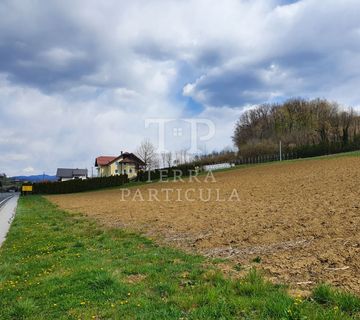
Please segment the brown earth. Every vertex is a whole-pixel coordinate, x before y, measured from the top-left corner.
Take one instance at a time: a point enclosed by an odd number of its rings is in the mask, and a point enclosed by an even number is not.
[[[156,183],[130,188],[130,196],[119,189],[78,194],[49,196],[48,198],[62,208],[74,212],[82,212],[108,226],[122,227],[141,232],[158,240],[186,250],[203,254],[207,256],[228,258],[237,264],[237,269],[246,269],[255,265],[262,268],[273,282],[290,283],[294,290],[306,290],[320,282],[325,282],[360,294],[360,157],[336,157],[321,159],[263,165],[215,173],[216,183],[201,177],[201,182],[190,181],[180,182]],[[157,190],[159,200],[149,201],[149,189]],[[203,200],[211,188],[211,198],[208,202],[200,200],[200,189],[203,189]],[[240,200],[236,199],[233,189],[237,190]],[[219,189],[220,201],[216,198],[216,189]],[[185,200],[185,191],[188,190],[189,201]],[[163,189],[177,189],[172,192]]]

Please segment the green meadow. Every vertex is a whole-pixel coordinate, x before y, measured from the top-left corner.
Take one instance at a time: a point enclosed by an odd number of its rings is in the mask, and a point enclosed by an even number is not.
[[[217,268],[217,261],[186,253],[170,248],[159,246],[150,239],[118,229],[107,229],[80,215],[70,214],[60,210],[40,196],[29,196],[20,198],[16,216],[4,244],[0,249],[0,319],[267,319],[360,319],[360,299],[353,295],[335,290],[326,285],[319,285],[308,298],[289,297],[286,286],[273,285],[268,282],[255,270],[250,271],[243,279],[233,280],[225,278]]]

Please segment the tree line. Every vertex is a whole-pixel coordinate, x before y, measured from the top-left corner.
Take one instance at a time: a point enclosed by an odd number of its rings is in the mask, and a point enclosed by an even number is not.
[[[263,104],[245,112],[236,123],[233,137],[233,141],[239,151],[239,156],[244,157],[278,153],[280,140],[282,142],[283,152],[296,152],[303,156],[319,155],[329,153],[333,153],[345,151],[356,150],[360,148],[360,115],[352,109],[344,109],[337,103],[322,99],[307,100],[298,98],[288,100],[283,103]]]
[[[356,150],[360,150],[360,115],[351,108],[346,109],[335,102],[331,102],[325,99],[318,99],[308,100],[300,98],[293,98],[282,103],[262,104],[243,113],[236,123],[232,139],[238,152],[230,148],[206,154],[193,155],[188,153],[186,149],[173,152],[156,153],[156,147],[148,140],[144,140],[141,144],[136,153],[146,164],[146,170],[152,169],[177,167],[183,165],[203,166],[203,165],[227,162],[243,163],[244,159],[248,158],[253,160],[258,157],[273,159],[272,156],[279,155],[279,144],[281,140],[283,158],[289,159],[323,155]]]

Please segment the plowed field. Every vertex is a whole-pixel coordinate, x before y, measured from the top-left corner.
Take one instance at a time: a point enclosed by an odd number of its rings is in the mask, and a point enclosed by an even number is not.
[[[238,270],[245,270],[252,266],[262,268],[267,276],[275,282],[290,283],[293,288],[305,290],[317,283],[325,282],[360,294],[360,157],[338,157],[254,166],[216,173],[214,175],[216,182],[199,177],[200,182],[186,180],[182,182],[153,183],[130,188],[126,192],[118,189],[77,194],[48,196],[48,198],[65,210],[84,213],[105,225],[139,231],[158,240],[184,249],[210,256],[227,258],[238,264]],[[240,199],[234,196],[234,188]],[[206,199],[210,191],[210,200]]]

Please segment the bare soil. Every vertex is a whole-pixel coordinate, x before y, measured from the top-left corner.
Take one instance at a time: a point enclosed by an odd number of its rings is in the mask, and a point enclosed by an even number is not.
[[[155,183],[129,188],[129,195],[118,189],[77,194],[48,196],[48,198],[65,210],[84,213],[107,226],[124,228],[141,232],[163,243],[208,256],[225,258],[237,265],[236,269],[245,270],[253,266],[263,269],[266,275],[274,282],[290,284],[293,290],[307,290],[318,283],[325,282],[360,294],[360,157],[339,157],[262,165],[215,173],[216,182],[204,181],[204,176],[200,177],[200,182],[193,181],[160,183]],[[205,202],[200,199],[200,188],[207,194],[207,189],[211,190],[211,199]],[[149,189],[158,190],[158,200],[149,201]],[[240,199],[230,198],[236,188]],[[185,199],[185,192],[190,189],[188,194],[190,202]],[[165,189],[174,189],[166,195]]]

